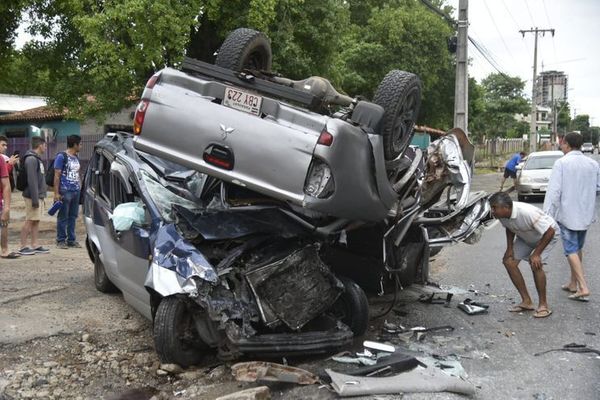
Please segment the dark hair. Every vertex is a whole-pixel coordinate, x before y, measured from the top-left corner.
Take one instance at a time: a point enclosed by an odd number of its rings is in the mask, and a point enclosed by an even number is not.
[[[78,135],[71,135],[67,137],[67,147],[70,148],[74,147],[76,145],[80,144],[81,140],[81,137]]]
[[[564,139],[569,146],[573,149],[580,149],[583,143],[583,136],[580,134],[575,132],[571,132],[566,135],[565,135]]]
[[[8,140],[6,136],[2,135],[0,135],[0,142],[3,141],[7,143],[8,143]]]
[[[489,197],[489,202],[491,206],[500,205],[498,206],[503,206],[508,208],[512,208],[513,204],[513,202],[508,193],[501,191],[495,193]]]
[[[39,136],[35,136],[31,138],[31,147],[33,150],[37,149],[40,145],[45,143],[45,139]]]
[[[527,153],[523,151],[522,150],[519,154],[523,157],[527,155]]]

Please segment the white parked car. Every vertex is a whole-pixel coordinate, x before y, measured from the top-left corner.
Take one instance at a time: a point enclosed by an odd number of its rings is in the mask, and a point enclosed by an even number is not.
[[[529,197],[536,196],[545,196],[552,169],[555,161],[565,155],[560,151],[543,151],[539,152],[534,152],[528,155],[527,160],[522,164],[517,167],[518,171],[516,184],[516,189],[519,201],[526,201]]]

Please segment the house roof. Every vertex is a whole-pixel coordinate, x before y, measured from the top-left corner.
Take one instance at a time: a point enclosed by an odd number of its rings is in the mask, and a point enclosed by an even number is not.
[[[65,118],[66,112],[64,111],[59,111],[54,108],[47,106],[44,106],[16,112],[4,115],[0,115],[0,123],[16,122],[27,121],[39,121],[60,120]]]
[[[0,94],[0,114],[5,113],[9,113],[26,110],[37,107],[44,106],[47,104],[45,98],[40,96],[24,96],[8,94]]]

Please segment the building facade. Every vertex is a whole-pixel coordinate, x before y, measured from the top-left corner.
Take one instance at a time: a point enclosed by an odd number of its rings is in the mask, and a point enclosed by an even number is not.
[[[536,80],[536,97],[535,101],[538,106],[550,107],[554,104],[558,104],[564,101],[568,101],[568,76],[561,71],[546,71],[539,74]]]

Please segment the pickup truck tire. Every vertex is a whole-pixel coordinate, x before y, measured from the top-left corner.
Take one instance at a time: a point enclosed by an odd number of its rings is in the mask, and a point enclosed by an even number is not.
[[[197,364],[201,361],[206,347],[202,345],[195,329],[194,324],[193,317],[185,301],[175,296],[169,296],[162,299],[157,309],[154,320],[153,334],[156,351],[162,363],[174,363],[184,367]]]
[[[367,331],[369,322],[369,306],[367,297],[362,288],[349,278],[343,277],[338,277],[342,282],[344,286],[344,291],[336,301],[333,306],[333,314],[337,317],[352,330],[355,336],[361,336]]]
[[[383,118],[383,128],[384,154],[386,160],[393,160],[403,153],[410,143],[414,133],[414,125],[419,113],[421,100],[421,85],[420,80],[417,75],[408,72],[397,70],[392,70],[384,77],[377,90],[373,99],[373,102],[383,107],[385,111]]]
[[[272,52],[270,42],[266,35],[256,30],[245,28],[238,28],[229,34],[218,50],[218,54],[216,58],[215,65],[235,71],[241,71],[245,69],[270,72],[272,64]]]

